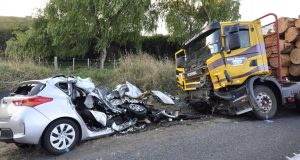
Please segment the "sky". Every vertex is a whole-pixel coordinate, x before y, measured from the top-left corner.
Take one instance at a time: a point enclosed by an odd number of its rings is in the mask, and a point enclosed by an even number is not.
[[[274,13],[278,15],[279,17],[283,16],[287,17],[296,18],[300,15],[300,0],[241,0],[240,12],[241,16],[241,20],[253,20],[265,14],[270,13]]]
[[[241,20],[253,20],[265,14],[270,13],[274,13],[280,16],[292,17],[297,18],[300,13],[300,0],[241,0],[240,12],[241,16]],[[33,15],[37,8],[43,8],[48,0],[0,0],[0,16],[16,16],[20,17],[31,16]],[[166,33],[166,31],[164,23],[159,23],[158,33]]]
[[[15,16],[19,17],[32,16],[34,12],[35,12],[37,8],[43,8],[48,0],[0,0],[0,16]]]

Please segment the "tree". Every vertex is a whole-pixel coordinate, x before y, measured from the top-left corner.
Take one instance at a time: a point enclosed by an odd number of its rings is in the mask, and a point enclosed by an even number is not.
[[[107,52],[106,50],[112,41],[123,42],[123,43],[131,39],[138,40],[142,29],[151,30],[156,27],[156,12],[151,9],[151,0],[75,0],[50,0],[45,9],[43,14],[47,22],[47,32],[52,38],[52,44],[55,54],[62,56],[81,56],[85,55],[91,45],[94,47],[95,52],[100,53],[101,67],[103,70]],[[148,20],[152,18],[152,22]]]
[[[6,50],[5,51],[7,55],[13,58],[17,58],[21,59],[26,58],[43,57],[50,56],[54,55],[54,48],[52,45],[52,40],[51,36],[47,33],[47,21],[44,16],[41,15],[43,14],[38,14],[31,23],[30,26],[27,30],[25,29],[16,29],[13,33],[13,37],[6,42],[7,46]]]
[[[239,0],[160,0],[159,5],[162,11],[162,15],[166,22],[168,30],[170,34],[170,40],[179,42],[183,42],[186,38],[191,36],[195,34],[195,32],[199,31],[205,23],[209,18],[213,21],[231,21],[240,19],[239,8],[240,5]]]

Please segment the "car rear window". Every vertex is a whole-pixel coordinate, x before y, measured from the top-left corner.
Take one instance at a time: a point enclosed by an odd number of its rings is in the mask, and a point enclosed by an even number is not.
[[[26,84],[20,85],[14,93],[20,95],[32,96],[36,95],[41,91],[43,90],[45,86],[44,84],[37,83],[34,83],[30,84]]]

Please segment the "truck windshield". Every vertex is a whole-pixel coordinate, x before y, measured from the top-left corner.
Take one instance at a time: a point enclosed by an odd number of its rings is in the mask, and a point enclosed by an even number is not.
[[[221,36],[220,29],[216,29],[218,30],[211,30],[207,32],[206,32],[202,35],[201,35],[196,39],[190,43],[185,46],[185,49],[187,53],[186,62],[186,64],[190,62],[191,60],[200,58],[201,57],[207,55],[215,54],[220,52],[221,46],[220,39],[221,41]]]

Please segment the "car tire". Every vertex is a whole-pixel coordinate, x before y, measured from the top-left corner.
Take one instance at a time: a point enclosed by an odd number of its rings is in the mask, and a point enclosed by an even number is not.
[[[60,119],[50,124],[45,131],[43,136],[42,138],[42,142],[43,146],[49,153],[53,154],[58,155],[69,152],[70,151],[75,147],[79,140],[79,127],[76,123],[71,120],[67,119]]]
[[[255,116],[259,119],[264,120],[270,119],[274,117],[277,111],[277,102],[276,97],[273,92],[270,88],[262,85],[258,85],[254,87],[254,92],[256,101],[260,104],[258,105],[260,105],[258,109],[254,109],[253,112]]]
[[[140,104],[136,104],[132,103],[133,104],[129,104],[127,107],[128,110],[135,116],[140,119],[142,119],[146,118],[148,111],[146,107],[144,105]]]

